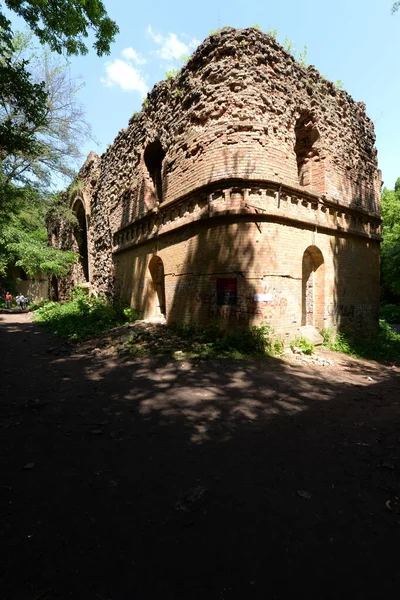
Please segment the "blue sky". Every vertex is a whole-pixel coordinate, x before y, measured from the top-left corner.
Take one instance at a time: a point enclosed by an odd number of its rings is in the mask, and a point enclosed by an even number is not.
[[[120,32],[108,57],[98,58],[93,51],[84,57],[73,57],[70,61],[71,77],[82,77],[85,84],[79,97],[85,108],[87,119],[99,144],[88,143],[81,151],[86,155],[91,148],[100,154],[111,143],[121,128],[126,127],[132,114],[140,109],[143,97],[157,81],[164,79],[167,71],[182,66],[181,56],[190,53],[210,32],[223,26],[246,27],[257,24],[265,31],[278,29],[278,42],[289,38],[300,52],[306,44],[308,51],[307,61],[333,81],[342,80],[346,90],[355,100],[365,102],[368,114],[375,124],[379,162],[386,188],[393,188],[395,181],[400,175],[400,128],[399,109],[400,87],[400,12],[393,16],[390,11],[392,0],[302,0],[270,1],[250,0],[204,0],[198,3],[190,3],[179,0],[144,2],[131,2],[127,0],[104,0],[108,13],[119,24]]]

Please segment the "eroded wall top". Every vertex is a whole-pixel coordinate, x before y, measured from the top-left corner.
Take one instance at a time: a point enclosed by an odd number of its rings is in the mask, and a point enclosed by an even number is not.
[[[252,28],[243,30],[227,28],[206,39],[197,49],[187,64],[177,76],[156,85],[148,96],[145,109],[132,117],[127,128],[119,133],[114,142],[92,169],[85,168],[81,175],[86,180],[86,189],[96,204],[106,208],[112,232],[125,226],[136,217],[162,203],[168,203],[207,184],[228,179],[255,181],[273,181],[311,192],[351,207],[379,213],[380,175],[378,168],[373,125],[366,115],[364,104],[356,102],[344,91],[337,89],[312,67],[303,68],[271,37]]]

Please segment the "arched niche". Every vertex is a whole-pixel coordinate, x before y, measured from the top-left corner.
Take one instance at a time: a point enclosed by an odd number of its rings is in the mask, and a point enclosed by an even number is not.
[[[162,165],[165,155],[164,151],[159,140],[157,138],[155,141],[147,145],[144,152],[144,161],[150,177],[153,183],[155,193],[160,204],[163,200],[162,171]]]
[[[155,312],[154,310],[156,316],[166,316],[165,284],[164,267],[163,262],[159,256],[153,256],[149,264],[149,269],[153,285],[154,295],[153,302],[153,306],[155,306]]]
[[[325,268],[324,259],[322,253],[318,247],[312,245],[307,248],[304,253],[302,259],[302,325],[310,325],[322,330],[324,324],[325,288]]]
[[[294,149],[296,157],[299,184],[304,187],[313,189],[322,193],[325,192],[325,181],[324,162],[321,158],[320,153],[320,135],[312,115],[307,111],[301,114],[296,123],[295,128],[295,145]]]
[[[89,267],[88,252],[87,229],[87,223],[85,207],[81,199],[79,197],[75,202],[73,208],[73,212],[78,222],[74,229],[73,233],[75,250],[79,253],[80,277],[78,278],[83,280],[76,283],[89,282]]]
[[[59,300],[59,293],[58,280],[57,278],[54,274],[51,278],[50,283],[50,300],[55,302]]]

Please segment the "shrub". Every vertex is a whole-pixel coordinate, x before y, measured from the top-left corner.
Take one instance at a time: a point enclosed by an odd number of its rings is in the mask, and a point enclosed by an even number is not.
[[[305,338],[306,337],[301,336],[294,339],[290,345],[292,349],[296,347],[300,349],[305,354],[309,355],[313,354],[314,350],[314,344]]]
[[[174,327],[175,334],[191,343],[189,351],[199,354],[213,356],[229,356],[237,358],[241,356],[256,355],[260,356],[265,355],[281,354],[283,349],[283,342],[271,338],[274,329],[267,325],[255,326],[234,332],[229,332],[226,334],[219,329],[218,323],[212,323],[204,329],[197,329],[194,324],[179,324]]]
[[[388,304],[386,305],[381,307],[380,314],[381,318],[385,320],[390,323],[400,323],[400,305]]]
[[[50,302],[35,312],[35,321],[40,323],[50,332],[64,339],[72,341],[80,341],[92,336],[99,335],[114,327],[123,325],[136,319],[138,315],[134,309],[114,307],[106,299],[94,297],[89,298],[87,292],[81,288],[75,288],[72,293],[72,300],[63,304]]]
[[[358,333],[350,330],[345,332],[335,333],[329,329],[322,330],[321,333],[324,339],[324,345],[331,350],[342,352],[352,356],[374,360],[383,361],[400,361],[400,334],[394,332],[386,321],[380,320],[378,330],[365,333]]]

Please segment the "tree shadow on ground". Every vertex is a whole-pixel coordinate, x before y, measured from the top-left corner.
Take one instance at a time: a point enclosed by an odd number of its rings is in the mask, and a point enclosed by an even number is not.
[[[287,598],[305,589],[308,597],[337,598],[340,594],[371,598],[398,590],[399,576],[392,559],[400,520],[398,508],[399,474],[398,467],[399,369],[350,360],[324,370],[276,359],[249,361],[218,360],[176,361],[165,358],[138,360],[71,353],[67,346],[51,338],[34,325],[20,322],[14,317],[1,324],[0,343],[4,350],[1,407],[3,473],[0,506],[3,526],[1,534],[8,549],[2,568],[4,600],[19,598],[215,598]]]

